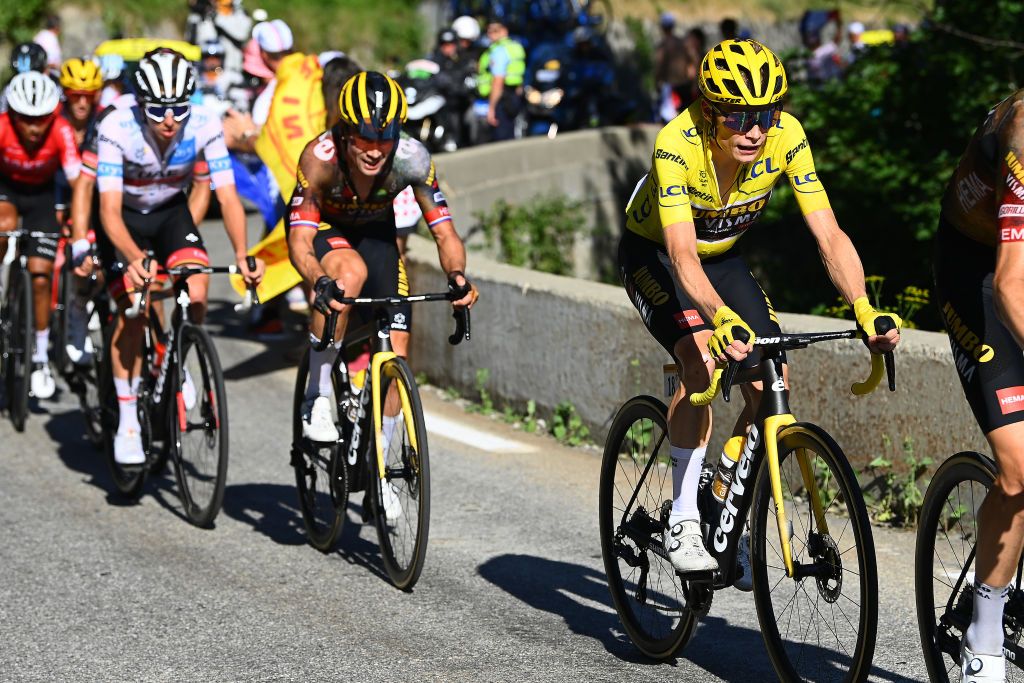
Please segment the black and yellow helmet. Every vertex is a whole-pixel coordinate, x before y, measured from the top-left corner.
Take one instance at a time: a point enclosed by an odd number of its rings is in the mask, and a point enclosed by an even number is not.
[[[784,67],[776,55],[764,45],[752,39],[739,40],[725,40],[714,46],[705,56],[702,62],[698,82],[699,91],[710,103],[745,106],[766,106],[779,102],[787,92],[788,85]]]
[[[401,125],[407,120],[408,108],[406,97],[402,89],[393,79],[382,73],[370,71],[363,71],[350,78],[343,86],[339,98],[339,104],[342,124],[352,128],[359,136],[372,140],[398,140],[401,132]]]
[[[88,59],[70,58],[63,63],[60,70],[60,84],[65,90],[91,92],[100,90],[103,85],[103,76],[98,64]]]

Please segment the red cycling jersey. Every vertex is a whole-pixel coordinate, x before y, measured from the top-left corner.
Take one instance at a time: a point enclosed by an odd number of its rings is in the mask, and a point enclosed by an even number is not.
[[[30,154],[24,149],[8,113],[2,113],[0,117],[0,179],[19,184],[37,186],[52,182],[58,168],[62,166],[68,180],[75,180],[80,172],[81,164],[73,129],[67,121],[59,116],[55,116],[52,124],[41,146],[34,154]]]

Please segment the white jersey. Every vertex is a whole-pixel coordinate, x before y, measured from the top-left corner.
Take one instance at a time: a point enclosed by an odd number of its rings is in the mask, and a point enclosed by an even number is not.
[[[123,192],[124,206],[145,214],[166,204],[190,186],[198,164],[205,160],[214,187],[232,185],[235,181],[220,119],[211,110],[193,104],[190,116],[162,156],[148,126],[143,121],[144,115],[137,106],[119,109],[102,119],[98,131],[97,168],[97,186],[99,192]]]

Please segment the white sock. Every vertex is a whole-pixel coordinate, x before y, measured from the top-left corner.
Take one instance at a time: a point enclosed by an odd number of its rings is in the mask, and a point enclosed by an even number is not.
[[[48,361],[49,328],[35,332],[35,346],[32,358],[32,362],[37,363],[44,363]]]
[[[706,452],[706,446],[690,449],[671,446],[673,493],[673,502],[669,522],[670,526],[685,520],[699,521],[699,511],[697,505],[697,498],[700,475]]]
[[[119,414],[118,432],[133,431],[137,432],[141,430],[138,420],[137,401],[139,378],[130,379],[114,378],[115,390],[118,398]]]
[[[382,416],[382,451],[384,456],[385,464],[387,464],[391,441],[394,435],[399,420],[403,419],[401,410],[397,416]]]
[[[1003,613],[1005,603],[1010,591],[1009,586],[993,587],[975,580],[974,585],[973,614],[971,623],[966,634],[968,646],[975,654],[998,655],[1002,654],[1004,636],[1003,627]]]
[[[339,349],[334,345],[330,345],[320,352],[311,346],[310,351],[309,374],[305,397],[307,401],[314,399],[318,396],[330,396],[333,389],[331,378],[331,369]],[[316,344],[320,341],[311,334],[310,338],[311,344]]]

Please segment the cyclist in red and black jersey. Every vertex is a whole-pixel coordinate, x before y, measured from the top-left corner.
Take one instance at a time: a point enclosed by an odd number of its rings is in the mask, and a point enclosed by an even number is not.
[[[32,276],[36,335],[30,391],[38,398],[49,398],[55,393],[55,385],[48,362],[50,287],[59,228],[54,205],[56,172],[62,168],[70,183],[74,184],[80,172],[81,163],[71,125],[55,114],[60,99],[57,85],[45,75],[34,72],[15,75],[5,91],[9,111],[0,115],[0,231],[15,230],[20,216],[25,230],[45,232],[53,236],[27,240],[23,252],[28,258],[28,269]],[[0,256],[6,252],[6,240],[0,240]]]

